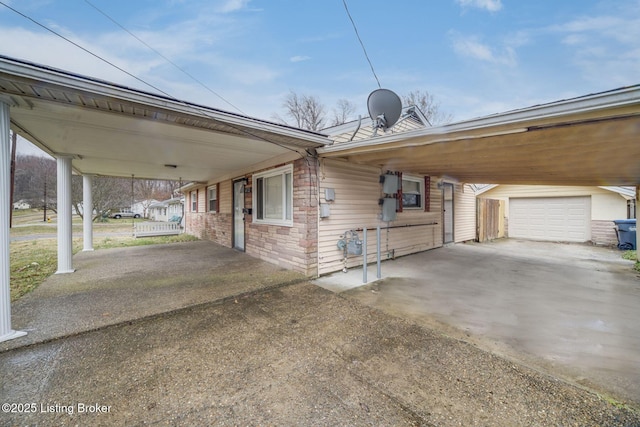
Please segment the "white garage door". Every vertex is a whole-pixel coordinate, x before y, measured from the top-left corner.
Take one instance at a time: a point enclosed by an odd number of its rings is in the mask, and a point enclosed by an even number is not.
[[[590,197],[561,197],[557,198],[510,198],[509,203],[509,212],[508,229],[509,237],[551,241],[574,242],[585,242],[591,240],[590,213]]]

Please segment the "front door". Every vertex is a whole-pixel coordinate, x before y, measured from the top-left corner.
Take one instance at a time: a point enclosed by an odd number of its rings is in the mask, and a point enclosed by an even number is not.
[[[443,242],[445,244],[454,242],[454,185],[450,183],[443,183],[443,231],[444,229]]]
[[[244,215],[243,211],[245,207],[245,203],[244,180],[238,180],[233,183],[233,238],[233,248],[241,251],[245,251],[245,228]]]

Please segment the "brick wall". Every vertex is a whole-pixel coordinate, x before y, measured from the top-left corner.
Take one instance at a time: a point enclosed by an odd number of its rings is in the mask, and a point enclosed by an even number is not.
[[[245,215],[245,250],[247,254],[289,269],[298,271],[308,276],[317,274],[318,234],[317,224],[318,219],[317,206],[318,193],[317,184],[317,160],[312,158],[295,160],[293,166],[293,226],[284,226],[260,224],[254,224],[252,215]],[[198,188],[198,213],[190,212],[190,203],[185,214],[186,232],[202,239],[209,240],[227,247],[232,247],[233,235],[232,192],[232,182],[220,183],[221,192],[218,196],[220,212],[214,213],[206,212],[208,204],[201,194],[206,194],[206,187]],[[252,189],[245,193],[245,207],[252,207],[253,190],[252,185],[252,176],[247,175],[248,181],[247,187]],[[260,170],[254,173],[264,172]]]
[[[318,195],[317,184],[317,160],[312,158],[296,160],[293,164],[293,226],[283,226],[259,224],[253,224],[251,216],[247,215],[246,220],[246,253],[281,266],[298,271],[308,276],[316,275],[317,271],[317,253],[318,249],[317,232],[317,199]],[[247,206],[251,206],[251,197],[245,200]],[[253,192],[246,195],[251,196]]]

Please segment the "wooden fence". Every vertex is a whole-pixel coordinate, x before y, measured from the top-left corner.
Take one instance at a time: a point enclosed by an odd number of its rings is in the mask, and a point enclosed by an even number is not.
[[[505,211],[505,202],[501,200],[479,198],[477,201],[477,238],[479,242],[483,242],[505,237],[505,223],[504,219]]]

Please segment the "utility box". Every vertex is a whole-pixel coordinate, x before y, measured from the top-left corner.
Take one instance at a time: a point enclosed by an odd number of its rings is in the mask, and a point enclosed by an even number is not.
[[[382,205],[382,220],[386,222],[392,221],[396,220],[397,214],[396,212],[397,208],[397,199],[393,198],[384,198]]]
[[[325,203],[321,203],[320,206],[320,218],[326,218],[330,216],[330,205]]]
[[[381,178],[383,189],[383,194],[396,194],[400,188],[400,184],[398,175],[392,174],[386,174],[382,176],[382,180]]]
[[[325,199],[327,202],[331,201],[335,201],[335,189],[333,188],[326,188],[325,191]]]

